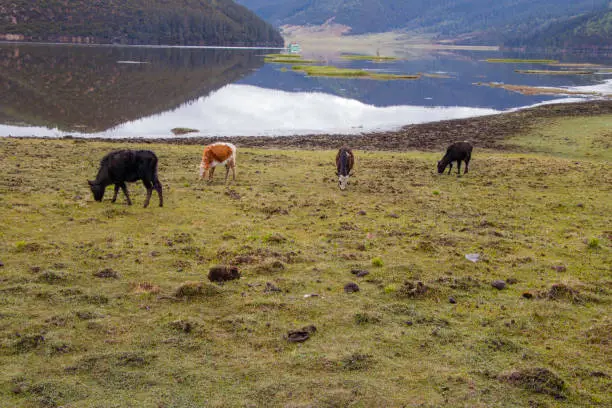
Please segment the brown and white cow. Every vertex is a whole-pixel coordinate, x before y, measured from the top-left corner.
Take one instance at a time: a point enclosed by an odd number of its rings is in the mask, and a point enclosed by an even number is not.
[[[208,176],[209,183],[212,179],[216,165],[224,164],[226,168],[225,182],[227,183],[230,168],[232,171],[233,180],[235,180],[236,152],[236,146],[230,143],[218,142],[207,146],[204,149],[200,166],[200,177],[204,179]]]

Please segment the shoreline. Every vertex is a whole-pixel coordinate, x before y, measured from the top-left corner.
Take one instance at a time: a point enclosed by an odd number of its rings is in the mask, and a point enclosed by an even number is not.
[[[323,149],[334,149],[346,144],[355,149],[366,150],[390,150],[394,151],[413,150],[429,151],[444,148],[450,143],[461,140],[467,140],[480,148],[487,148],[505,150],[510,149],[502,143],[507,137],[519,134],[533,127],[538,120],[562,117],[581,117],[607,115],[612,115],[612,100],[597,100],[582,102],[550,104],[490,115],[407,125],[397,130],[348,135],[342,134],[320,134],[293,136],[246,136],[212,137],[132,138],[84,138],[69,136],[62,137],[14,136],[2,136],[3,139],[25,139],[76,140],[82,143],[90,141],[122,144],[131,143],[157,144],[202,145],[221,140],[226,141],[245,147],[276,149],[298,149],[302,150]]]

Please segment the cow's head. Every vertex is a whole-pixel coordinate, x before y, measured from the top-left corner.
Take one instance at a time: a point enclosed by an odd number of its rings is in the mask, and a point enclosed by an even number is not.
[[[441,174],[445,171],[446,166],[443,162],[442,160],[440,161],[438,161],[437,166],[438,173]]]
[[[88,183],[93,194],[95,201],[101,202],[103,198],[105,190],[105,187],[99,184],[98,184],[94,181],[88,180]]]

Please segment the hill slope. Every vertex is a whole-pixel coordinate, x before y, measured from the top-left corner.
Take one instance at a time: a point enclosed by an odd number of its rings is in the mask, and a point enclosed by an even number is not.
[[[555,20],[605,7],[607,0],[543,0],[535,2],[528,0],[503,0],[496,2],[485,0],[333,0],[326,1],[314,0],[236,0],[254,11],[263,18],[275,25],[292,24],[290,25],[321,24],[332,17],[336,23],[351,26],[353,34],[372,32],[381,32],[399,29],[420,30],[439,33],[445,36],[452,36],[479,31],[489,31],[488,38],[504,38],[507,34],[517,30],[522,33],[532,31]]]
[[[255,44],[283,45],[281,35],[272,27],[246,8],[230,0],[130,0],[126,1],[104,0],[89,2],[82,0],[42,0],[35,2],[27,0],[0,0],[0,39],[23,39],[27,40],[146,44],[190,45],[202,44],[213,45]]]
[[[554,47],[568,48],[597,47],[612,47],[612,10],[605,10],[599,12],[587,14],[551,25],[547,28],[532,35],[525,37],[519,37],[507,42],[506,45],[511,46]]]

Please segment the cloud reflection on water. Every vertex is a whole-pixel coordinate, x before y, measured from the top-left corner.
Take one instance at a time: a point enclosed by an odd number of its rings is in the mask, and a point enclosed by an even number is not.
[[[346,134],[397,129],[404,125],[493,114],[501,112],[493,109],[462,107],[437,107],[403,106],[378,107],[338,96],[315,92],[291,92],[261,88],[253,85],[228,85],[209,95],[170,111],[126,123],[104,132],[87,134],[70,133],[75,136],[84,137],[128,138],[135,137],[159,138],[172,136],[170,129],[177,127],[198,129],[200,131],[186,136],[281,136],[331,133]],[[0,126],[0,135],[25,136],[50,136],[61,137],[69,133],[42,127]]]

